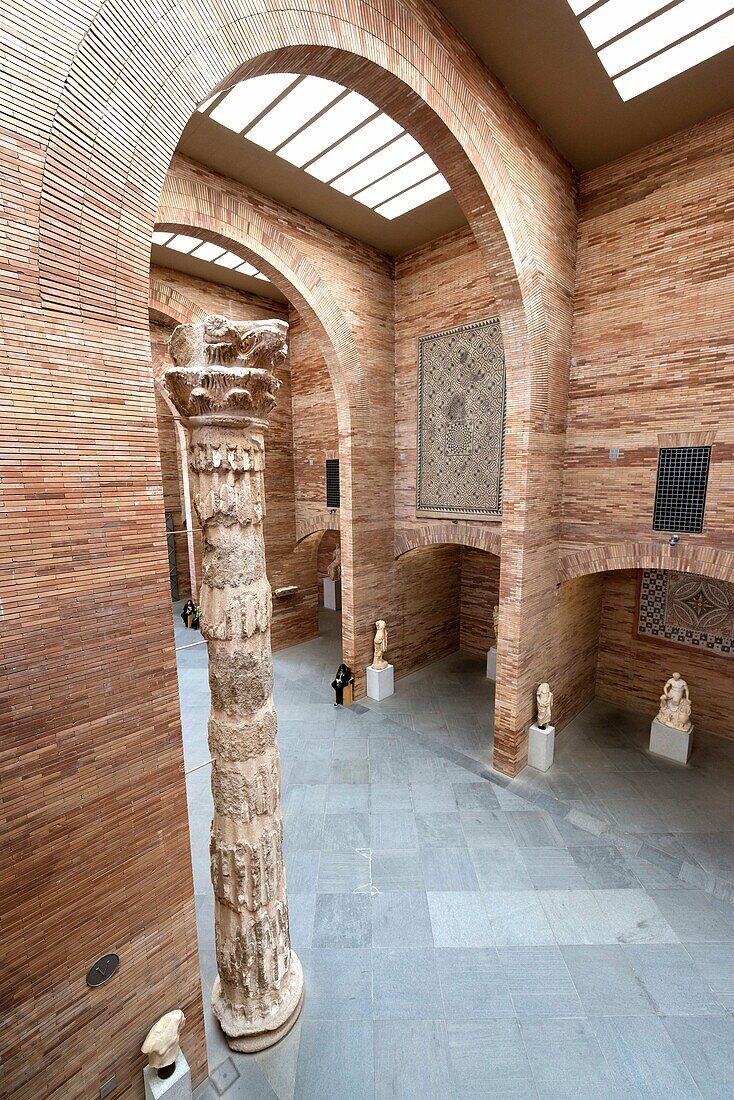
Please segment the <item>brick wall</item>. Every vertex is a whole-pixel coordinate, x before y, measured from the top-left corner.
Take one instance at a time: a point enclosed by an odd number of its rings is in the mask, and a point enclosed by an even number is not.
[[[623,570],[605,574],[603,582],[603,598],[596,679],[596,693],[598,697],[621,707],[636,710],[652,718],[656,715],[663,687],[673,671],[679,671],[690,685],[694,724],[698,729],[734,739],[734,663],[732,659],[636,634],[640,571]]]
[[[493,620],[493,609],[499,600],[499,583],[500,559],[496,555],[462,546],[461,557],[460,643],[462,649],[485,652],[495,644]]]

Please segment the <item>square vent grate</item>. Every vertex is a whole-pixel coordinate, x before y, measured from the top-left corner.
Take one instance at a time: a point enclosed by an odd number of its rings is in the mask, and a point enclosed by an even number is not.
[[[652,530],[691,533],[702,533],[704,516],[711,451],[711,446],[660,448]]]

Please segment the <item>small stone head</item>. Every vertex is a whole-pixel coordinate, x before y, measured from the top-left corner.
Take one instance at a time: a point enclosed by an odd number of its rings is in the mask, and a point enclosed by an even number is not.
[[[180,1035],[185,1023],[185,1015],[179,1008],[163,1015],[153,1026],[148,1033],[141,1049],[142,1053],[147,1055],[150,1066],[159,1070],[159,1077],[168,1075],[160,1072],[173,1066],[180,1053]]]

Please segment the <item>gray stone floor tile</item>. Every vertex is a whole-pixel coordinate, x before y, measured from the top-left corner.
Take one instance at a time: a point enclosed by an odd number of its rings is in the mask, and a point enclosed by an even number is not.
[[[460,813],[460,817],[466,841],[469,846],[478,848],[483,847],[491,848],[496,847],[517,847],[517,841],[507,819],[507,815],[501,810],[493,811],[464,811]]]
[[[327,814],[353,812],[367,812],[369,808],[369,785],[356,783],[332,783],[327,790],[326,804],[325,809]]]
[[[436,963],[447,1021],[506,1018],[514,1017],[515,1011],[504,973],[493,948],[459,948],[447,949],[436,947]]]
[[[371,864],[372,882],[375,888],[381,892],[400,891],[419,891],[424,889],[424,875],[419,850],[401,850],[373,851]]]
[[[455,793],[452,787],[442,783],[435,783],[418,782],[410,784],[412,796],[413,807],[416,812],[454,812],[457,808]]]
[[[302,1015],[305,1020],[372,1019],[372,965],[370,948],[360,949],[316,949],[298,952],[304,971],[304,987],[306,991]]]
[[[316,905],[316,895],[312,893],[289,893],[288,900],[289,923],[292,943],[297,950],[311,946],[314,926]]]
[[[547,917],[536,892],[530,889],[522,890],[491,891],[483,895],[485,906],[488,913],[496,946],[529,946],[555,944],[555,938]]]
[[[537,1092],[517,1020],[493,1019],[492,1020],[447,1022],[450,1061],[456,1100],[536,1100]]]
[[[320,855],[317,889],[319,893],[348,893],[370,886],[370,863],[369,854],[362,851],[323,851]]]
[[[468,849],[474,866],[480,888],[484,892],[532,889],[532,884],[520,849],[513,847],[506,848],[502,847],[486,848],[481,847]]]
[[[458,783],[454,785],[454,791],[459,811],[490,811],[498,809],[498,802],[494,787],[491,783],[484,781],[477,783]]]
[[[228,1100],[279,1100],[256,1061],[239,1055],[233,1054],[218,1066],[216,1070],[210,1075],[209,1082],[212,1087],[211,1096],[222,1097]]]
[[[552,818],[544,812],[520,812],[510,810],[506,815],[511,829],[520,847],[562,847],[564,842]]]
[[[588,884],[578,864],[570,850],[563,848],[537,848],[526,847],[518,849],[533,887],[537,890],[561,890],[588,889]]]
[[[320,852],[296,849],[288,852],[286,858],[286,876],[288,893],[307,893],[316,891],[318,877]]]
[[[425,1021],[408,1021],[376,1020],[374,1026],[375,1066],[375,1100],[445,1100],[452,1095],[446,1028],[443,1020]]]
[[[489,917],[485,908],[483,896],[477,891],[465,892],[441,891],[432,892],[428,890],[427,897],[434,942],[437,947],[486,947],[494,945],[494,938]]]
[[[614,943],[616,939],[606,915],[598,903],[593,890],[548,890],[537,893],[558,944],[562,945]]]
[[[590,1021],[579,1019],[560,1019],[528,1020],[520,1020],[521,1031],[539,1097],[544,1100],[577,1100],[581,1096],[586,1100],[608,1100],[613,1095],[610,1069]]]
[[[324,813],[300,813],[293,821],[287,822],[285,830],[285,842],[289,848],[296,850],[317,850],[322,847],[324,823]]]
[[[497,953],[517,1015],[521,1017],[584,1017],[583,1009],[560,948],[556,946],[534,947],[497,947]]]
[[[602,800],[602,807],[608,810],[617,824],[627,832],[636,833],[645,833],[653,831],[666,831],[665,824],[657,812],[645,801],[641,798],[607,799]]]
[[[368,813],[351,812],[325,814],[323,828],[323,843],[322,847],[326,850],[352,850],[370,847],[370,818]]]
[[[374,849],[407,849],[418,848],[418,838],[414,814],[410,811],[382,811],[372,813],[370,821],[371,827],[371,844]]]
[[[683,945],[631,945],[623,945],[624,951],[640,981],[654,1004],[659,1015],[722,1015],[724,1011]]]
[[[368,785],[370,777],[369,764],[368,759],[353,759],[349,760],[340,759],[332,761],[330,773],[330,783],[336,784]]]
[[[419,846],[448,848],[459,847],[466,845],[466,841],[459,813],[416,813],[415,818],[418,836]]]
[[[604,914],[614,939],[619,943],[640,943],[661,944],[678,942],[677,936],[664,917],[653,899],[644,889],[632,889],[598,890],[594,892],[598,904]]]
[[[413,800],[409,784],[392,784],[370,783],[370,808],[372,812],[396,810],[400,811],[413,809]]]
[[[433,947],[433,938],[426,894],[422,891],[388,891],[374,895],[372,899],[372,943],[375,948],[410,947]]]
[[[713,1019],[709,1016],[667,1018],[662,1021],[671,1039],[676,1052],[682,1059],[693,1080],[703,1096],[712,1100],[730,1100],[734,1092],[734,1019],[728,1017]]]
[[[700,1100],[701,1095],[661,1020],[651,1016],[619,1016],[595,1018],[593,1025],[597,1040],[610,1068],[611,1080],[610,1098],[623,1100],[696,1100]]]
[[[716,994],[734,994],[734,944],[686,944],[686,951],[711,990]]]
[[[479,889],[475,872],[467,848],[421,848],[421,859],[426,889],[430,891],[467,891]]]
[[[373,1013],[375,1019],[432,1020],[444,1018],[444,1011],[433,946],[419,949],[399,947],[395,948],[373,949]]]
[[[354,1020],[330,1021],[326,1022],[304,1020],[298,1057],[295,1092],[297,1096],[322,1100],[374,1100],[374,1084],[372,1028],[370,1021]]]
[[[638,881],[621,852],[616,847],[609,845],[594,845],[596,846],[570,847],[569,852],[589,887],[599,889],[630,888],[639,886]]]
[[[690,890],[683,888],[673,888],[665,890],[653,890],[649,892],[665,918],[681,941],[685,943],[720,942],[734,942],[734,908],[698,890]]]
[[[370,899],[367,894],[339,893],[316,894],[313,936],[312,944],[314,948],[357,948],[371,946],[371,918]]]
[[[589,1016],[646,1015],[655,1014],[655,1006],[635,973],[631,963],[620,945],[605,945],[601,946],[565,946],[561,948],[563,956],[585,1012]]]

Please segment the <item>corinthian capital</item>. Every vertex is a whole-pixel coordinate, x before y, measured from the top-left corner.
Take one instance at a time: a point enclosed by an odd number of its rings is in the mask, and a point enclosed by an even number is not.
[[[200,423],[223,423],[248,421],[265,423],[275,402],[275,394],[280,384],[274,373],[287,354],[288,323],[280,320],[235,322],[219,315],[209,315],[203,322],[179,325],[170,338],[169,347],[175,366],[164,372],[164,383],[177,409],[183,418]]]

